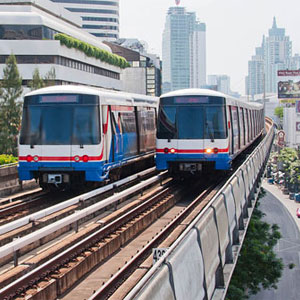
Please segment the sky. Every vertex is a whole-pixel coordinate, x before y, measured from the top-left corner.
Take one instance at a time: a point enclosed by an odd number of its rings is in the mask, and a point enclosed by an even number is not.
[[[229,75],[231,79],[231,89],[245,95],[245,77],[248,72],[248,62],[255,53],[255,47],[261,46],[263,35],[268,36],[268,31],[272,26],[274,15],[276,18],[277,26],[286,30],[286,35],[290,36],[293,45],[292,50],[293,55],[300,52],[300,18],[299,14],[300,10],[300,0],[181,0],[180,5],[186,8],[187,11],[195,12],[199,21],[206,23],[207,75],[216,74],[220,75],[223,74]],[[162,48],[162,34],[164,27],[166,15],[169,7],[175,6],[175,0],[120,0],[120,38],[137,38],[148,43],[148,52],[158,54],[161,59]]]

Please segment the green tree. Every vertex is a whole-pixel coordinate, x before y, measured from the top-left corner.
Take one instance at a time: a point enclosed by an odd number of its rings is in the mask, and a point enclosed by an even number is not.
[[[45,85],[43,78],[40,76],[39,69],[37,68],[35,68],[33,73],[33,77],[32,81],[29,82],[29,86],[31,90],[34,90],[44,87]]]
[[[247,299],[249,294],[256,294],[260,289],[277,288],[277,284],[282,274],[283,264],[281,259],[276,257],[273,249],[281,236],[278,230],[278,225],[274,224],[272,226],[261,220],[264,215],[257,207],[254,210],[243,246],[241,250],[239,259],[230,283],[226,297],[227,300],[236,300]]]
[[[0,102],[0,153],[17,155],[17,136],[19,132],[21,116],[22,103],[16,100],[21,96],[23,91],[22,84],[22,78],[20,75],[18,70],[15,56],[12,54],[6,59],[6,65],[3,71],[3,79],[1,83]]]
[[[274,113],[281,121],[283,118],[283,107],[276,107],[274,111]]]
[[[55,69],[53,66],[47,73],[44,78],[45,82],[46,87],[47,86],[51,86],[55,85],[56,74]]]

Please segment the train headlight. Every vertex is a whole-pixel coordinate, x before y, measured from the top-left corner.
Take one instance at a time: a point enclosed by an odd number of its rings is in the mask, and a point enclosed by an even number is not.
[[[209,148],[206,148],[205,151],[206,154],[212,154],[213,153],[213,149]]]
[[[169,149],[168,148],[164,148],[164,152],[166,155],[169,151]]]
[[[32,162],[33,158],[31,155],[27,155],[26,159],[28,163],[29,162]]]
[[[214,148],[213,151],[216,155],[217,154],[219,150],[217,149],[219,148]]]
[[[89,158],[88,155],[84,155],[82,158],[83,162],[88,162]]]
[[[34,156],[33,158],[34,162],[38,162],[39,161],[39,157],[38,156]]]
[[[75,162],[79,162],[80,161],[80,157],[79,156],[75,156],[74,158]]]
[[[171,148],[170,151],[170,153],[174,154],[175,153],[175,149],[173,148]]]

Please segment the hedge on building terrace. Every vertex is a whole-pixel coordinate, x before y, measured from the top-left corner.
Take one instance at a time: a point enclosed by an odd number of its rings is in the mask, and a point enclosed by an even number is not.
[[[69,36],[68,35],[59,33],[55,35],[55,40],[59,40],[61,44],[66,46],[69,48],[74,48],[85,53],[86,55],[90,57],[94,57],[101,60],[102,61],[119,67],[123,69],[130,66],[130,65],[126,60],[126,59],[118,55],[113,54],[107,51],[94,46],[82,41]]]

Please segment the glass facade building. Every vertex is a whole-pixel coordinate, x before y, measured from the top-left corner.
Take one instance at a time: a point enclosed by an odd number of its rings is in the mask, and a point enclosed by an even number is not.
[[[102,40],[113,41],[119,38],[119,0],[55,0],[51,0],[52,2],[59,3],[63,5],[65,9],[81,17],[82,21],[82,28]]]
[[[200,87],[196,85],[199,81],[196,77],[204,78],[204,85],[205,83],[206,71],[205,60],[206,62],[205,43],[205,24],[197,22],[195,12],[186,12],[185,7],[171,7],[168,11],[163,34],[162,47],[163,93],[175,90],[193,87]]]
[[[256,53],[248,63],[248,72],[246,88],[246,93],[254,97],[255,94],[270,93],[277,93],[277,71],[290,68],[293,63],[291,62],[296,60],[292,58],[292,43],[289,37],[285,35],[285,28],[277,28],[276,20],[274,16],[272,28],[268,30],[269,35],[263,38],[263,41],[261,47],[256,48]]]

